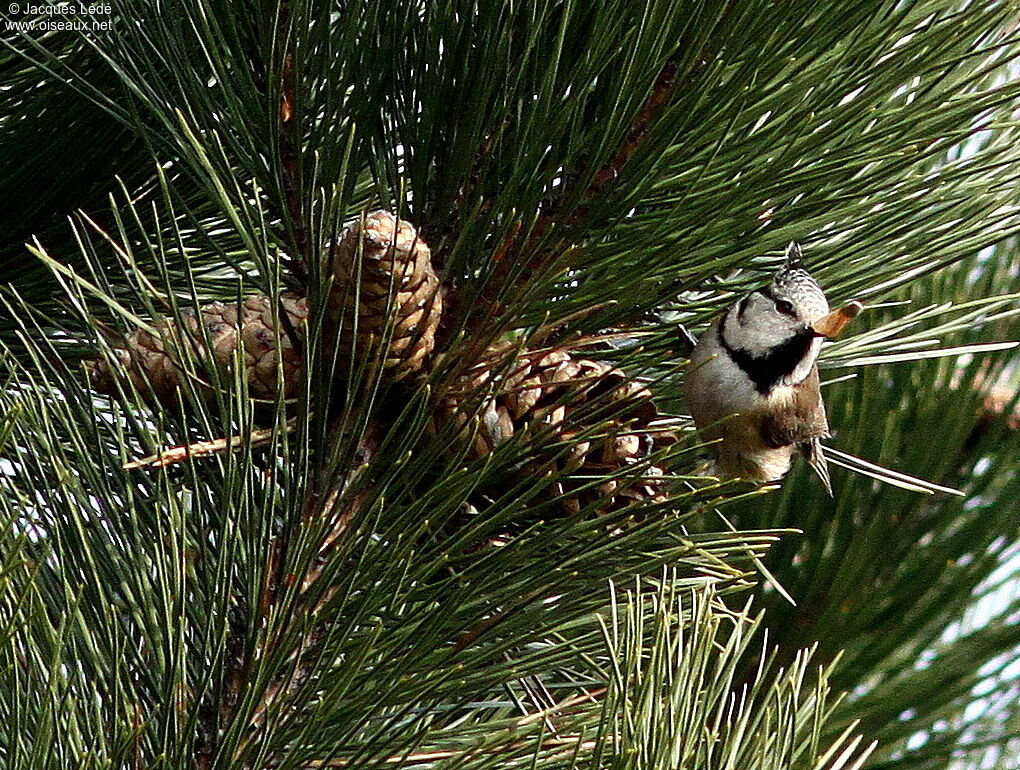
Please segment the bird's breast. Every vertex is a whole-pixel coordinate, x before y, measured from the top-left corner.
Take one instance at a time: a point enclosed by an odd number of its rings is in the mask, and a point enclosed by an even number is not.
[[[709,329],[691,355],[691,368],[685,379],[685,394],[689,409],[701,436],[707,441],[722,441],[713,447],[718,469],[724,475],[760,481],[770,481],[780,478],[789,468],[793,447],[769,448],[761,433],[762,416],[792,404],[796,389],[779,383],[763,394],[757,385],[716,340],[716,329]]]

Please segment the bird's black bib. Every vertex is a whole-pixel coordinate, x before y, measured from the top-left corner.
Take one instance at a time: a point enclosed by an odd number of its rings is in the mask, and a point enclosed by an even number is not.
[[[744,351],[733,348],[725,341],[720,324],[717,331],[719,342],[733,360],[749,377],[760,394],[767,396],[782,379],[792,373],[808,352],[813,341],[817,335],[807,328],[762,356],[754,356]]]

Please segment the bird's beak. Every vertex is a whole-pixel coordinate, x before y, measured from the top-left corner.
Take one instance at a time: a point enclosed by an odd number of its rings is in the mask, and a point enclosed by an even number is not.
[[[852,301],[845,306],[831,312],[814,323],[810,327],[817,335],[832,338],[837,337],[850,322],[862,312],[863,306],[860,302]]]

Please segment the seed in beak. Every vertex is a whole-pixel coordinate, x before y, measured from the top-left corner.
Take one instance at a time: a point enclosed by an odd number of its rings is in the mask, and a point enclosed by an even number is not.
[[[849,323],[863,311],[863,305],[857,301],[852,301],[846,305],[831,312],[811,325],[812,330],[818,335],[833,338],[837,337]]]

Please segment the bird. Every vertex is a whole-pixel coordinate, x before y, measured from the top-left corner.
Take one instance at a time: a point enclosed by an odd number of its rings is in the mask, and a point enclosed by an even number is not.
[[[820,390],[817,360],[824,337],[834,337],[863,307],[856,301],[832,313],[822,289],[805,267],[801,247],[794,241],[786,248],[785,261],[769,285],[751,292],[711,324],[690,353],[690,367],[684,382],[685,398],[701,438],[709,442],[715,456],[712,474],[758,482],[775,482],[787,474],[796,453],[803,454],[831,497],[832,487],[820,440],[831,435]]]

